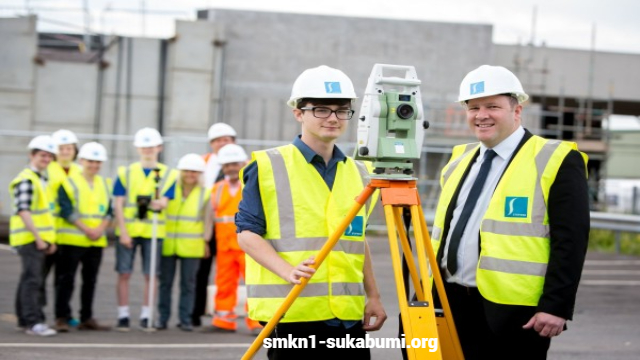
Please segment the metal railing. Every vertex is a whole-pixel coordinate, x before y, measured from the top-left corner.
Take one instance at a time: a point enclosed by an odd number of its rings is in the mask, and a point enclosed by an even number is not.
[[[591,229],[597,229],[610,230],[614,232],[615,245],[615,250],[617,254],[621,253],[621,233],[625,232],[634,233],[640,233],[640,216],[636,215],[629,215],[609,213],[599,212],[590,212],[591,222]]]

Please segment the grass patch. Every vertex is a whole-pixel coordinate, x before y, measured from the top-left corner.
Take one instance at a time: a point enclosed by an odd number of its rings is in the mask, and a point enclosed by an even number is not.
[[[615,234],[613,230],[593,229],[590,231],[589,242],[589,250],[603,252],[608,252],[613,253],[616,251],[615,238]],[[636,233],[620,232],[620,242],[621,254],[640,256],[640,234]]]

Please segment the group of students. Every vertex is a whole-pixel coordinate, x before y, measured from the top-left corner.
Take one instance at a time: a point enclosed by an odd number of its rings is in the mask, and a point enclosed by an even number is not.
[[[370,348],[332,348],[328,339],[366,339],[367,332],[381,329],[387,317],[375,279],[369,247],[365,234],[369,212],[362,207],[322,264],[316,264],[315,256],[370,180],[369,167],[347,156],[335,145],[354,115],[353,104],[357,97],[351,79],[339,69],[321,66],[303,71],[293,84],[289,105],[301,131],[291,144],[252,153],[252,161],[242,170],[242,182],[237,175],[248,157],[237,145],[220,145],[234,140],[236,132],[228,132],[226,138],[210,137],[213,153],[206,160],[196,154],[185,155],[178,164],[180,174],[157,161],[163,140],[157,130],[142,128],[134,139],[141,161],[119,169],[113,188],[114,207],[109,206],[109,184],[96,174],[107,153],[98,143],[85,144],[80,150],[82,170],[66,166],[62,161],[64,141],[39,136],[31,142],[31,164],[11,184],[16,206],[11,222],[11,244],[17,247],[23,262],[16,307],[19,323],[31,334],[48,335],[56,333],[44,324],[41,297],[32,296],[41,290],[46,255],[55,253],[57,243],[66,264],[57,268],[72,274],[79,261],[98,262],[105,244],[104,231],[113,213],[117,222],[118,330],[129,330],[128,286],[136,248],[141,246],[148,299],[152,217],[158,222],[156,233],[161,240],[159,330],[167,327],[171,306],[171,285],[179,259],[181,271],[180,329],[190,331],[200,310],[194,307],[199,279],[208,279],[207,256],[212,253],[209,221],[213,220],[218,253],[216,311],[212,325],[219,329],[235,330],[235,287],[245,265],[249,329],[256,329],[273,317],[293,286],[308,278],[308,284],[269,335],[271,339],[314,338],[314,348],[269,348],[268,359],[328,358],[332,356],[370,359]],[[523,103],[529,99],[517,77],[504,67],[484,65],[469,72],[461,82],[458,100],[465,110],[468,127],[478,141],[453,147],[451,160],[440,172],[441,191],[431,235],[437,263],[445,280],[445,289],[465,359],[546,359],[551,339],[564,331],[572,315],[588,242],[589,214],[586,169],[588,158],[573,142],[545,139],[530,133],[522,124]],[[72,316],[68,304],[73,276],[57,276],[56,316],[63,322]],[[90,311],[96,271],[83,269],[83,275],[94,280],[84,289],[79,329],[99,329]],[[52,194],[45,185],[56,186],[55,170],[45,171],[60,146],[60,164],[68,175]],[[197,182],[201,173],[211,182],[221,166],[224,177],[211,190]],[[140,317],[142,327],[148,325],[150,305],[145,302]]]
[[[106,232],[113,223],[117,237],[116,246],[117,298],[118,302],[116,331],[130,331],[129,286],[137,248],[140,248],[144,278],[144,291],[139,325],[146,329],[167,330],[172,308],[172,289],[177,266],[180,272],[179,329],[193,332],[193,327],[201,325],[200,318],[205,312],[212,259],[217,254],[215,309],[211,330],[236,331],[236,316],[234,312],[240,276],[244,276],[244,255],[238,245],[233,218],[242,195],[239,173],[248,160],[243,148],[235,144],[236,131],[225,123],[215,123],[208,131],[211,152],[203,156],[192,153],[180,158],[175,170],[157,161],[164,142],[160,133],[152,128],[141,128],[133,139],[140,161],[119,168],[114,181],[99,174],[102,166],[108,159],[106,148],[97,142],[88,142],[78,149],[78,137],[67,129],[35,137],[29,142],[29,163],[9,185],[14,207],[10,221],[10,244],[21,257],[22,271],[18,284],[15,306],[19,329],[31,335],[49,336],[68,331],[74,326],[79,330],[108,330],[112,328],[99,323],[93,316],[93,304],[97,279],[107,241]],[[152,237],[157,239],[155,275],[159,278],[158,315],[153,325],[149,323],[151,310],[149,301]],[[47,325],[43,309],[46,304],[46,278],[54,268],[55,322],[53,329]],[[81,264],[81,279],[79,320],[73,316],[70,304],[75,285],[75,278]],[[246,317],[247,328],[254,332],[262,326]]]

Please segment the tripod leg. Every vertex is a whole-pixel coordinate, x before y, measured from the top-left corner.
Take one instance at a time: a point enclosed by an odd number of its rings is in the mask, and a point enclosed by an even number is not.
[[[426,251],[431,268],[436,288],[440,302],[443,308],[443,314],[438,319],[439,336],[444,358],[458,360],[463,360],[464,358],[452,314],[444,287],[443,280],[440,270],[437,264],[437,260],[432,247],[422,207],[418,206],[418,213],[423,236],[422,238],[415,241],[421,241]]]
[[[408,359],[412,360],[433,359],[442,359],[441,353],[439,348],[433,349],[428,345],[438,338],[435,315],[430,293],[424,293],[425,299],[422,301],[408,301],[405,295],[405,289],[404,285],[398,243],[398,238],[396,236],[396,222],[393,221],[396,214],[399,214],[392,205],[385,205],[384,208],[388,231],[390,250],[395,279],[401,317],[403,326]],[[411,276],[417,278],[417,270],[414,266],[410,268]],[[422,287],[418,282],[418,289]]]
[[[416,292],[416,296],[419,301],[424,301],[425,297],[424,296],[423,287],[420,282],[414,259],[403,224],[401,215],[402,209],[401,207],[394,207],[394,218],[404,255],[405,255],[413,285]]]

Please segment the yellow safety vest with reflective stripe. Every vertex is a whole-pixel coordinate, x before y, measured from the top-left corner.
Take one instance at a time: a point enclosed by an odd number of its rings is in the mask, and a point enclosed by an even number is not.
[[[94,177],[92,186],[91,187],[83,175],[79,174],[75,175],[70,175],[62,184],[62,185],[70,200],[73,207],[73,214],[88,227],[93,228],[98,226],[107,218],[111,188],[109,180],[98,175]],[[104,235],[96,241],[90,239],[77,227],[66,220],[57,228],[57,244],[68,245],[83,247],[106,247],[107,243],[106,235]]]
[[[47,168],[49,198],[53,205],[53,214],[55,218],[56,227],[60,227],[65,223],[64,219],[60,217],[60,208],[58,202],[58,193],[59,189],[67,178],[68,176],[77,175],[81,175],[82,171],[82,167],[75,163],[71,163],[68,174],[67,174],[62,166],[56,161],[51,161]]]
[[[137,196],[149,196],[154,197],[156,185],[155,180],[155,172],[151,171],[146,177],[140,162],[136,162],[126,167],[119,167],[118,172],[118,178],[123,186],[126,190],[126,199],[124,207],[124,216],[126,228],[130,237],[136,237],[151,238],[153,230],[152,227],[153,212],[148,209],[146,219],[140,220],[137,216],[138,209],[137,204]],[[158,163],[160,179],[158,186],[160,190],[160,198],[164,194],[177,179],[177,172],[163,164]],[[157,216],[157,228],[156,232],[157,238],[166,238],[165,211],[161,211]],[[116,235],[120,235],[120,229],[116,227]]]
[[[209,206],[210,192],[208,189],[204,189],[200,186],[196,186],[190,193],[187,198],[183,198],[181,185],[176,184],[175,198],[170,201],[167,208],[167,223],[166,227],[167,235],[163,243],[163,256],[171,256],[175,255],[186,258],[201,258],[205,256],[204,219],[206,212],[206,207]]]
[[[261,198],[267,226],[263,237],[284,260],[295,266],[311,256],[315,256],[353,205],[353,200],[358,196],[369,181],[369,175],[366,166],[349,158],[338,163],[333,189],[329,190],[324,181],[313,165],[307,162],[301,153],[293,144],[268,150],[255,152],[251,156],[257,163]],[[363,269],[365,257],[364,235],[367,221],[367,212],[364,206],[283,318],[281,322],[319,321],[335,318],[346,320],[360,320],[363,316],[365,300],[363,281]],[[246,255],[246,281],[249,318],[268,322],[293,286],[260,265],[250,257]]]
[[[548,215],[546,206],[550,189],[562,163],[571,150],[578,150],[576,143],[554,140],[549,140],[533,135],[520,149],[504,172],[494,192],[480,226],[481,247],[476,276],[477,286],[484,298],[499,304],[536,306],[542,294],[550,251],[550,236]],[[455,147],[450,161],[442,171],[441,183],[442,191],[438,205],[432,233],[432,243],[436,253],[440,245],[446,213],[453,196],[461,181],[465,171],[470,165],[479,148],[479,144],[468,144]],[[581,153],[584,159],[586,170],[587,154]]]
[[[56,239],[55,226],[55,221],[52,214],[51,203],[49,199],[49,193],[43,185],[39,177],[33,170],[26,168],[9,184],[9,192],[12,198],[12,203],[16,203],[13,197],[14,191],[14,187],[26,179],[31,181],[33,190],[31,205],[30,211],[33,223],[42,239],[43,240],[54,244]],[[9,238],[11,246],[18,246],[28,244],[34,242],[35,238],[31,231],[26,228],[22,219],[14,210],[10,220],[10,234]]]

